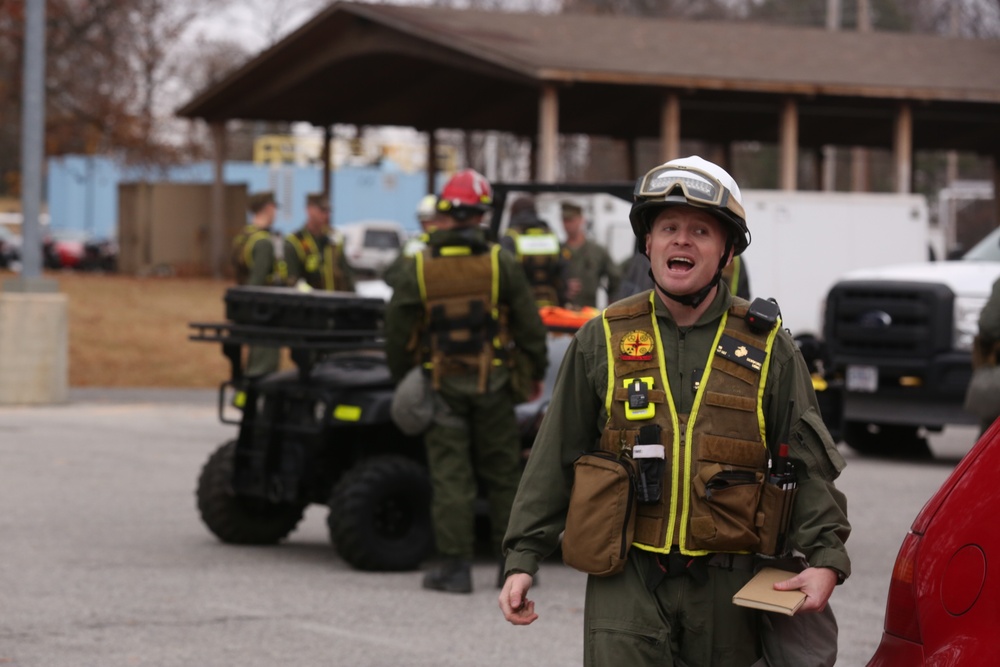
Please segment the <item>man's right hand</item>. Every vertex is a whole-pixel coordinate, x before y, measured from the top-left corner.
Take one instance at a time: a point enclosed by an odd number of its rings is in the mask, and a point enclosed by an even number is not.
[[[515,625],[528,625],[539,617],[534,611],[534,602],[527,599],[527,593],[533,581],[532,576],[524,573],[516,572],[507,577],[499,597],[499,605],[506,620]]]

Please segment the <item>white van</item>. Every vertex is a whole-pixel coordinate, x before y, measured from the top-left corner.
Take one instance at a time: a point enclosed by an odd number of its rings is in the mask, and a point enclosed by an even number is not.
[[[343,235],[345,253],[348,264],[362,277],[372,278],[380,276],[388,266],[398,255],[408,236],[402,224],[391,220],[362,220],[338,226],[337,230]]]

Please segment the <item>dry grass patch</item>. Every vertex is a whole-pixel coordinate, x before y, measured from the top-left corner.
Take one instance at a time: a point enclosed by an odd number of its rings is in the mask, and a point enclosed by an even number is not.
[[[229,367],[219,344],[188,341],[190,321],[212,322],[224,320],[224,294],[231,281],[190,278],[141,278],[129,276],[61,273],[52,275],[68,298],[69,338],[69,386],[208,388],[229,377]]]

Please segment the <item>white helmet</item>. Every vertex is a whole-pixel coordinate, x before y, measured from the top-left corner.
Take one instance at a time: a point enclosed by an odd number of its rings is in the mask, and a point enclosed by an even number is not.
[[[750,235],[747,225],[740,189],[730,174],[721,167],[698,156],[690,156],[669,161],[652,169],[637,181],[634,192],[634,201],[630,214],[630,220],[635,235],[640,238],[644,237],[654,216],[664,207],[681,204],[702,208],[711,213],[731,230],[735,255],[741,254],[750,243]]]
[[[438,198],[435,194],[426,194],[419,202],[416,210],[416,214],[419,221],[424,222],[430,220],[436,215]]]

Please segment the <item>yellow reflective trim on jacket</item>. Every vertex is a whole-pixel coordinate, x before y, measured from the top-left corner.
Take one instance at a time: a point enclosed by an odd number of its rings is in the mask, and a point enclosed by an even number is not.
[[[761,370],[761,375],[762,379],[758,386],[757,403],[757,412],[759,429],[761,441],[767,445],[765,417],[763,411],[763,406],[764,392],[768,375],[771,358],[770,352],[773,348],[774,340],[782,326],[782,322],[780,314],[767,339],[767,355]]]
[[[414,256],[416,267],[416,271],[421,302],[426,304],[427,298],[426,285],[424,275],[424,253],[420,252]]]
[[[471,248],[464,246],[444,246],[439,249],[439,255],[444,257],[467,256],[471,255]]]
[[[256,242],[263,238],[270,240],[271,233],[267,230],[258,230],[248,236],[244,244],[243,250],[244,264],[249,269],[253,269],[253,249],[256,244]]]
[[[332,243],[328,243],[324,250],[324,283],[328,290],[334,290],[335,286],[333,261],[334,253],[334,247]]]
[[[498,244],[491,247],[491,263],[492,279],[491,302],[493,306],[493,313],[494,319],[499,319],[499,313],[497,307],[499,300],[499,253],[502,247]]]
[[[286,238],[293,247],[299,257],[299,258],[304,268],[306,264],[307,251],[302,242],[296,234],[289,234]]]
[[[360,420],[362,412],[362,408],[359,406],[347,405],[338,405],[334,408],[333,417],[338,420],[349,422],[356,422]]]

